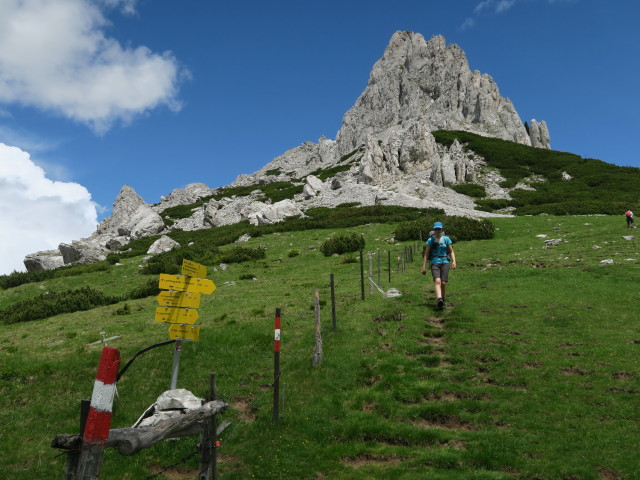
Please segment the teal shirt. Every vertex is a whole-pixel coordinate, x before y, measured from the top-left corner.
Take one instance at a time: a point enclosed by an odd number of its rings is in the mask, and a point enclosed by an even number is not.
[[[447,251],[449,246],[453,243],[448,236],[442,236],[439,243],[438,241],[432,242],[436,239],[433,237],[431,237],[427,240],[426,244],[430,246],[432,250],[433,256],[430,263],[433,264],[449,263],[448,255]]]

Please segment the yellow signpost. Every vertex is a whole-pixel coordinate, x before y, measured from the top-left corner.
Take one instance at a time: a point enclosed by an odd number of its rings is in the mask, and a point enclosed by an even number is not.
[[[155,313],[155,321],[159,322],[179,324],[187,324],[191,325],[195,323],[199,316],[197,310],[193,309],[178,308],[172,307],[157,307]]]
[[[216,288],[215,283],[211,280],[186,276],[164,274],[160,274],[159,285],[159,289],[198,293],[211,294]]]
[[[176,291],[161,291],[157,298],[158,304],[162,306],[189,308],[200,308],[200,300],[201,294],[199,293]]]
[[[176,324],[172,324],[169,330],[169,339],[183,339],[187,340],[198,341],[200,330],[200,326],[190,325]]]
[[[181,273],[188,276],[198,278],[202,278],[206,277],[207,271],[206,267],[195,262],[183,258],[182,268],[181,269]]]
[[[206,267],[190,260],[183,259],[181,271],[182,275],[160,274],[159,288],[163,290],[156,298],[160,306],[155,309],[155,321],[172,324],[169,329],[169,338],[176,341],[175,346],[172,369],[171,390],[176,388],[180,356],[183,340],[199,341],[200,326],[194,324],[197,320],[199,315],[195,309],[200,307],[200,294],[211,294],[216,288],[214,282],[205,278],[207,272]]]

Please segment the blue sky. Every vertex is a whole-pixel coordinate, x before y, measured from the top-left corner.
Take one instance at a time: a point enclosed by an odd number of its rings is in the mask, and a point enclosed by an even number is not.
[[[639,33],[640,2],[619,0],[467,0],[326,1],[322,2],[278,1],[213,2],[198,0],[2,0],[0,7],[0,251],[0,275],[21,268],[23,255],[91,234],[97,222],[107,216],[122,185],[130,185],[149,203],[192,182],[203,182],[212,187],[230,184],[239,173],[252,173],[288,149],[323,136],[334,139],[344,115],[365,88],[372,67],[396,30],[413,30],[429,38],[437,33],[464,49],[471,67],[494,77],[502,95],[511,99],[522,120],[546,120],[553,148],[621,165],[640,166],[635,143],[637,125],[632,116],[640,105]]]

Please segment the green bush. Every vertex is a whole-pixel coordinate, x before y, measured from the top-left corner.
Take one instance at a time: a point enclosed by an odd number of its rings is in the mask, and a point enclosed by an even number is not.
[[[364,237],[356,233],[352,232],[353,233],[335,235],[325,242],[323,244],[320,249],[324,256],[330,256],[334,254],[339,254],[359,251],[364,249],[365,243]]]
[[[594,159],[582,158],[576,154],[532,147],[494,138],[484,137],[467,132],[455,131],[438,131],[432,132],[437,142],[444,145],[451,145],[456,138],[466,149],[472,151],[483,157],[490,168],[497,169],[505,179],[500,185],[504,188],[512,188],[534,175],[543,177],[546,181],[537,183],[528,182],[535,190],[515,190],[510,192],[513,198],[508,204],[500,207],[510,206],[515,207],[514,213],[519,215],[540,213],[557,214],[621,214],[628,208],[634,208],[637,201],[637,193],[640,189],[640,169],[632,167],[622,167]],[[494,204],[477,202],[484,210],[491,210]],[[571,180],[565,180],[561,172],[569,173]],[[626,205],[620,210],[615,210],[618,205]]]
[[[288,257],[294,257],[300,255],[300,252],[297,250],[292,250],[288,252]]]
[[[479,210],[491,212],[509,207],[512,203],[506,199],[482,199],[480,200],[476,200],[475,202]]]
[[[46,318],[63,313],[68,313],[79,311],[89,310],[99,306],[114,304],[121,300],[119,297],[109,296],[89,287],[85,287],[75,290],[70,290],[63,292],[47,292],[25,300],[20,301],[6,308],[0,310],[0,316],[5,324],[10,324]]]
[[[262,259],[266,258],[266,250],[261,247],[256,248],[240,247],[234,247],[221,253],[215,263],[240,263],[245,261]]]
[[[147,282],[131,290],[126,296],[126,298],[131,300],[145,298],[151,296],[158,296],[161,290],[159,287],[159,281],[156,277],[147,281]]]
[[[108,271],[111,265],[106,261],[91,264],[87,264],[72,266],[65,266],[51,270],[27,272],[13,272],[8,275],[0,275],[0,288],[6,289],[16,287],[24,284],[40,282],[48,279],[75,276],[87,273],[99,271]]]
[[[451,188],[458,193],[466,195],[477,198],[482,198],[486,196],[486,191],[484,186],[476,184],[470,183],[465,183],[463,184],[455,185]]]
[[[437,216],[428,216],[417,220],[403,223],[398,226],[394,233],[396,240],[400,241],[419,240],[426,241],[432,229],[434,222],[439,221],[443,222],[444,226],[445,234],[451,238],[453,242],[460,241],[486,239],[490,239],[494,237],[495,227],[490,221],[483,219],[480,220],[454,216],[447,217]]]

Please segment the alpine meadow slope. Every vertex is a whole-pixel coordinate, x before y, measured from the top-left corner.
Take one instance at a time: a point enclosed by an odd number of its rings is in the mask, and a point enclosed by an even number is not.
[[[435,311],[431,279],[420,275],[419,246],[415,240],[392,241],[403,223],[372,223],[351,227],[274,232],[249,239],[243,248],[264,251],[264,257],[229,264],[227,269],[208,263],[209,276],[218,287],[200,306],[201,340],[184,344],[177,385],[203,397],[207,394],[209,372],[217,372],[217,394],[231,406],[219,419],[232,421],[221,437],[218,466],[221,479],[412,478],[465,479],[637,479],[640,436],[637,429],[640,374],[637,363],[640,334],[636,320],[637,293],[630,287],[639,281],[640,247],[621,216],[564,216],[493,218],[494,238],[455,242],[458,267],[451,275],[445,312]],[[90,396],[102,345],[90,345],[105,336],[126,362],[144,347],[167,339],[167,325],[153,321],[157,301],[151,296],[25,322],[0,325],[0,391],[7,407],[0,412],[0,448],[8,453],[0,458],[0,468],[6,479],[61,478],[66,459],[48,446],[56,434],[78,432],[79,401]],[[135,286],[159,279],[141,269],[143,253],[104,269],[29,283],[0,291],[0,308],[7,309],[38,294],[90,288],[105,295],[123,295]],[[139,356],[119,382],[112,427],[128,427],[170,386],[172,348],[157,348]],[[101,472],[103,478],[140,479],[159,472],[159,478],[196,478],[198,469],[197,456],[180,462],[196,450],[197,437],[163,442],[130,458],[108,449]],[[354,233],[364,238],[365,273],[372,254],[372,278],[383,290],[398,289],[403,296],[389,299],[367,286],[361,300],[359,254],[325,256],[320,249],[329,238]],[[273,332],[275,308],[282,308],[281,345],[282,418],[273,425]],[[311,365],[315,336],[313,297],[317,288],[320,297],[324,360],[318,368]],[[337,330],[331,329],[330,273],[335,277]],[[200,250],[207,247],[201,236],[207,231],[183,232]],[[398,263],[399,254],[414,249],[414,262]],[[388,282],[387,259],[393,259]],[[233,244],[219,249],[231,253]]]

